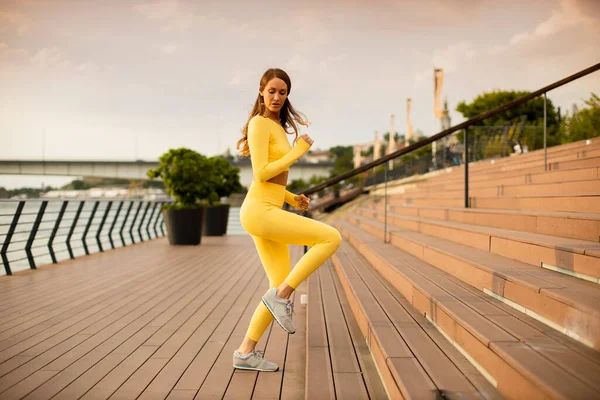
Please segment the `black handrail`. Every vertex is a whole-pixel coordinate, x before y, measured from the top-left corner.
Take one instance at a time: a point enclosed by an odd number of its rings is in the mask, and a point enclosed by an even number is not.
[[[596,71],[600,70],[600,62],[592,66],[545,87],[481,114],[455,126],[451,127],[436,134],[406,147],[372,161],[366,164],[331,178],[321,183],[300,192],[301,194],[308,195],[316,193],[341,181],[352,177],[385,163],[391,160],[424,147],[429,144],[447,136],[457,131],[467,128],[472,125],[483,120],[520,105],[549,91],[564,85]]]

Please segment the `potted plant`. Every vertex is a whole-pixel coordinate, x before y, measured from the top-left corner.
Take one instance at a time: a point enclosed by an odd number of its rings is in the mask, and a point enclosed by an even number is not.
[[[192,150],[184,148],[171,149],[160,157],[158,167],[147,171],[147,176],[152,179],[161,177],[167,193],[174,199],[173,203],[165,204],[161,208],[167,229],[169,243],[173,245],[197,245],[201,243],[201,237],[205,205],[202,201],[209,198],[214,191],[214,176],[213,165],[208,158]]]
[[[239,173],[239,168],[233,167],[228,160],[219,156],[209,158],[213,168],[214,190],[207,199],[209,204],[205,209],[203,234],[209,236],[219,236],[227,234],[227,229],[230,204],[226,203],[221,203],[221,199],[229,196],[233,193],[241,192],[243,188],[240,182]]]

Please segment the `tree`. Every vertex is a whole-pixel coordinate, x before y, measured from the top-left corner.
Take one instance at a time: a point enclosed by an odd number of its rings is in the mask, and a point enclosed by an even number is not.
[[[475,98],[471,103],[461,102],[457,105],[456,110],[460,112],[465,118],[470,119],[478,115],[497,107],[510,102],[531,92],[525,91],[503,91],[498,90],[484,93]],[[525,116],[528,125],[542,125],[544,116],[544,102],[541,96],[520,105],[479,122],[478,125],[493,126],[504,125],[509,121],[514,120],[519,117]],[[551,100],[547,98],[547,128],[556,128],[558,125],[558,115]]]
[[[308,183],[303,180],[304,179],[294,179],[296,180],[292,180],[288,185],[286,189],[293,193],[297,193],[306,189],[309,187]]]
[[[216,198],[218,199],[222,197],[228,197],[233,193],[238,193],[242,191],[242,187],[239,176],[240,169],[232,166],[226,158],[219,156],[209,158],[209,161],[212,165],[214,169],[215,188]]]
[[[590,98],[583,102],[589,107],[579,110],[578,108],[574,108],[573,114],[569,117],[567,116],[562,122],[560,131],[561,135],[561,143],[566,143],[583,140],[600,136],[600,97],[594,93],[591,93]]]
[[[353,169],[354,165],[353,159],[354,157],[353,150],[353,146],[336,146],[329,149],[329,151],[334,155],[334,165],[330,172],[332,177],[343,173]]]
[[[473,128],[473,137],[477,137],[478,147],[476,151],[486,158],[503,155],[506,149],[509,153],[515,144],[527,145],[532,150],[543,147],[544,101],[543,97],[539,96],[522,104],[479,122],[478,126],[491,127],[481,129]],[[517,99],[531,92],[525,91],[516,91],[496,90],[489,92],[485,92],[478,96],[470,103],[463,101],[458,104],[456,108],[467,120]],[[550,98],[546,101],[546,117],[547,139],[548,146],[552,146],[560,143],[559,126],[559,116]],[[457,139],[462,143],[464,136],[464,132],[457,133]],[[517,126],[523,125],[523,131]]]
[[[151,179],[158,178],[162,178],[167,192],[174,200],[173,204],[164,205],[163,208],[178,209],[190,209],[197,208],[202,206],[201,201],[207,200],[210,206],[214,202],[215,192],[214,164],[210,162],[208,158],[192,150],[185,148],[172,149],[160,156],[158,168],[147,170],[147,176]]]
[[[91,188],[91,185],[90,185],[83,180],[73,180],[68,186],[74,190],[86,190]]]

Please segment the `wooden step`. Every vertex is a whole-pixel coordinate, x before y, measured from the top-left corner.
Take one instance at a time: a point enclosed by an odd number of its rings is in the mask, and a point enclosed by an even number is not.
[[[566,196],[559,195],[537,196],[515,196],[493,197],[470,197],[470,207],[480,209],[498,209],[528,211],[565,212],[570,212],[593,213],[600,214],[600,193],[592,193],[584,195],[574,194]]]
[[[551,269],[596,283],[600,283],[600,243],[504,229],[446,221],[415,216],[410,216],[394,213],[387,213],[388,226],[394,226],[466,245],[533,265]],[[361,216],[381,222],[385,222],[385,214],[372,209],[360,208],[354,211]]]
[[[472,287],[447,273],[417,258],[346,222],[337,220],[334,224],[361,255],[418,310],[430,320],[482,373],[508,399],[545,399],[550,398],[573,399],[599,398],[600,394],[600,353],[593,350],[557,332],[550,330],[543,324]]]
[[[392,196],[388,200],[388,210],[393,213],[397,213],[405,215],[414,215],[417,211],[420,217],[442,219],[449,221],[504,229],[508,229],[595,242],[600,242],[600,214],[594,213],[528,211],[493,209],[466,208],[458,206],[449,206],[427,207],[415,204],[414,205],[398,204]],[[376,204],[375,210],[384,212],[384,201],[380,198]],[[438,199],[441,204],[446,199]]]
[[[505,184],[501,183],[496,185],[469,187],[469,196],[475,197],[510,196],[558,195],[581,194],[591,194],[600,192],[600,179],[594,179],[590,180],[581,180],[553,183],[527,184],[522,183],[518,184]],[[454,188],[441,188],[437,191],[429,190],[423,190],[418,186],[412,188],[408,188],[406,192],[397,196],[405,198],[439,197],[450,198],[464,196],[464,187]]]
[[[306,356],[305,399],[375,399],[387,397],[383,384],[353,314],[350,310],[346,297],[341,287],[333,275],[329,264],[325,264],[308,278],[308,301],[306,313]]]
[[[434,266],[445,271],[466,283],[521,310],[545,323],[549,326],[566,334],[597,350],[600,349],[600,288],[595,284],[549,270],[543,269],[464,245],[406,230],[397,229],[388,232],[388,242]],[[361,229],[383,238],[384,227],[381,223],[354,215],[347,215],[348,219],[355,222]]]
[[[571,147],[567,145],[557,146],[548,149],[547,154],[548,162],[557,161],[562,161],[572,159],[579,159],[593,157],[597,157],[596,153],[600,148],[600,141],[596,140],[587,145],[583,142]],[[476,163],[478,168],[482,170],[490,170],[499,167],[503,167],[513,165],[517,163],[523,164],[540,163],[543,165],[544,159],[544,155],[543,148],[529,153],[495,159],[493,164],[488,160],[484,160]]]
[[[503,185],[513,186],[531,184],[543,184],[600,179],[600,167],[587,168],[563,171],[556,171],[524,174],[520,172],[516,173],[505,174],[501,176],[486,176],[480,177],[475,174],[470,174],[469,183],[469,188],[488,188]],[[406,191],[412,193],[418,191],[422,193],[429,192],[441,192],[447,190],[457,190],[464,189],[464,175],[453,179],[440,179],[428,181],[417,184],[415,188],[408,188]]]
[[[496,161],[493,163],[488,163],[486,167],[478,170],[478,172],[491,171],[496,171],[500,170],[505,171],[510,171],[515,169],[532,168],[540,166],[543,168],[544,162],[543,157],[535,159],[527,160],[523,159],[522,156],[515,156],[503,158],[511,161],[501,165]],[[561,163],[569,163],[574,161],[578,161],[596,159],[600,156],[600,148],[596,148],[583,150],[578,152],[565,152],[558,154],[549,156],[547,160],[548,165],[548,169],[555,169],[550,167],[555,165],[559,168]]]
[[[391,286],[386,286],[373,272],[359,254],[344,242],[333,258],[335,268],[352,310],[358,321],[363,337],[367,342],[384,381],[390,398],[422,399],[453,398],[491,399],[500,397],[497,392],[466,359],[444,341],[427,320],[418,314],[408,302],[401,301],[401,295]]]

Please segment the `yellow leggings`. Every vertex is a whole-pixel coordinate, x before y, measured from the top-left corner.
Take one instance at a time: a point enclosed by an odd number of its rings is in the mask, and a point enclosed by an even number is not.
[[[277,287],[284,281],[294,289],[329,258],[340,246],[342,239],[340,233],[334,228],[324,223],[289,212],[282,209],[285,195],[285,187],[274,183],[254,181],[251,186],[240,210],[240,220],[244,229],[249,233],[254,241],[258,254],[269,280],[270,287]],[[261,301],[251,320],[246,336],[254,341],[258,341],[273,319],[272,315]],[[297,263],[292,271],[288,244],[297,245],[306,245],[311,247]]]

